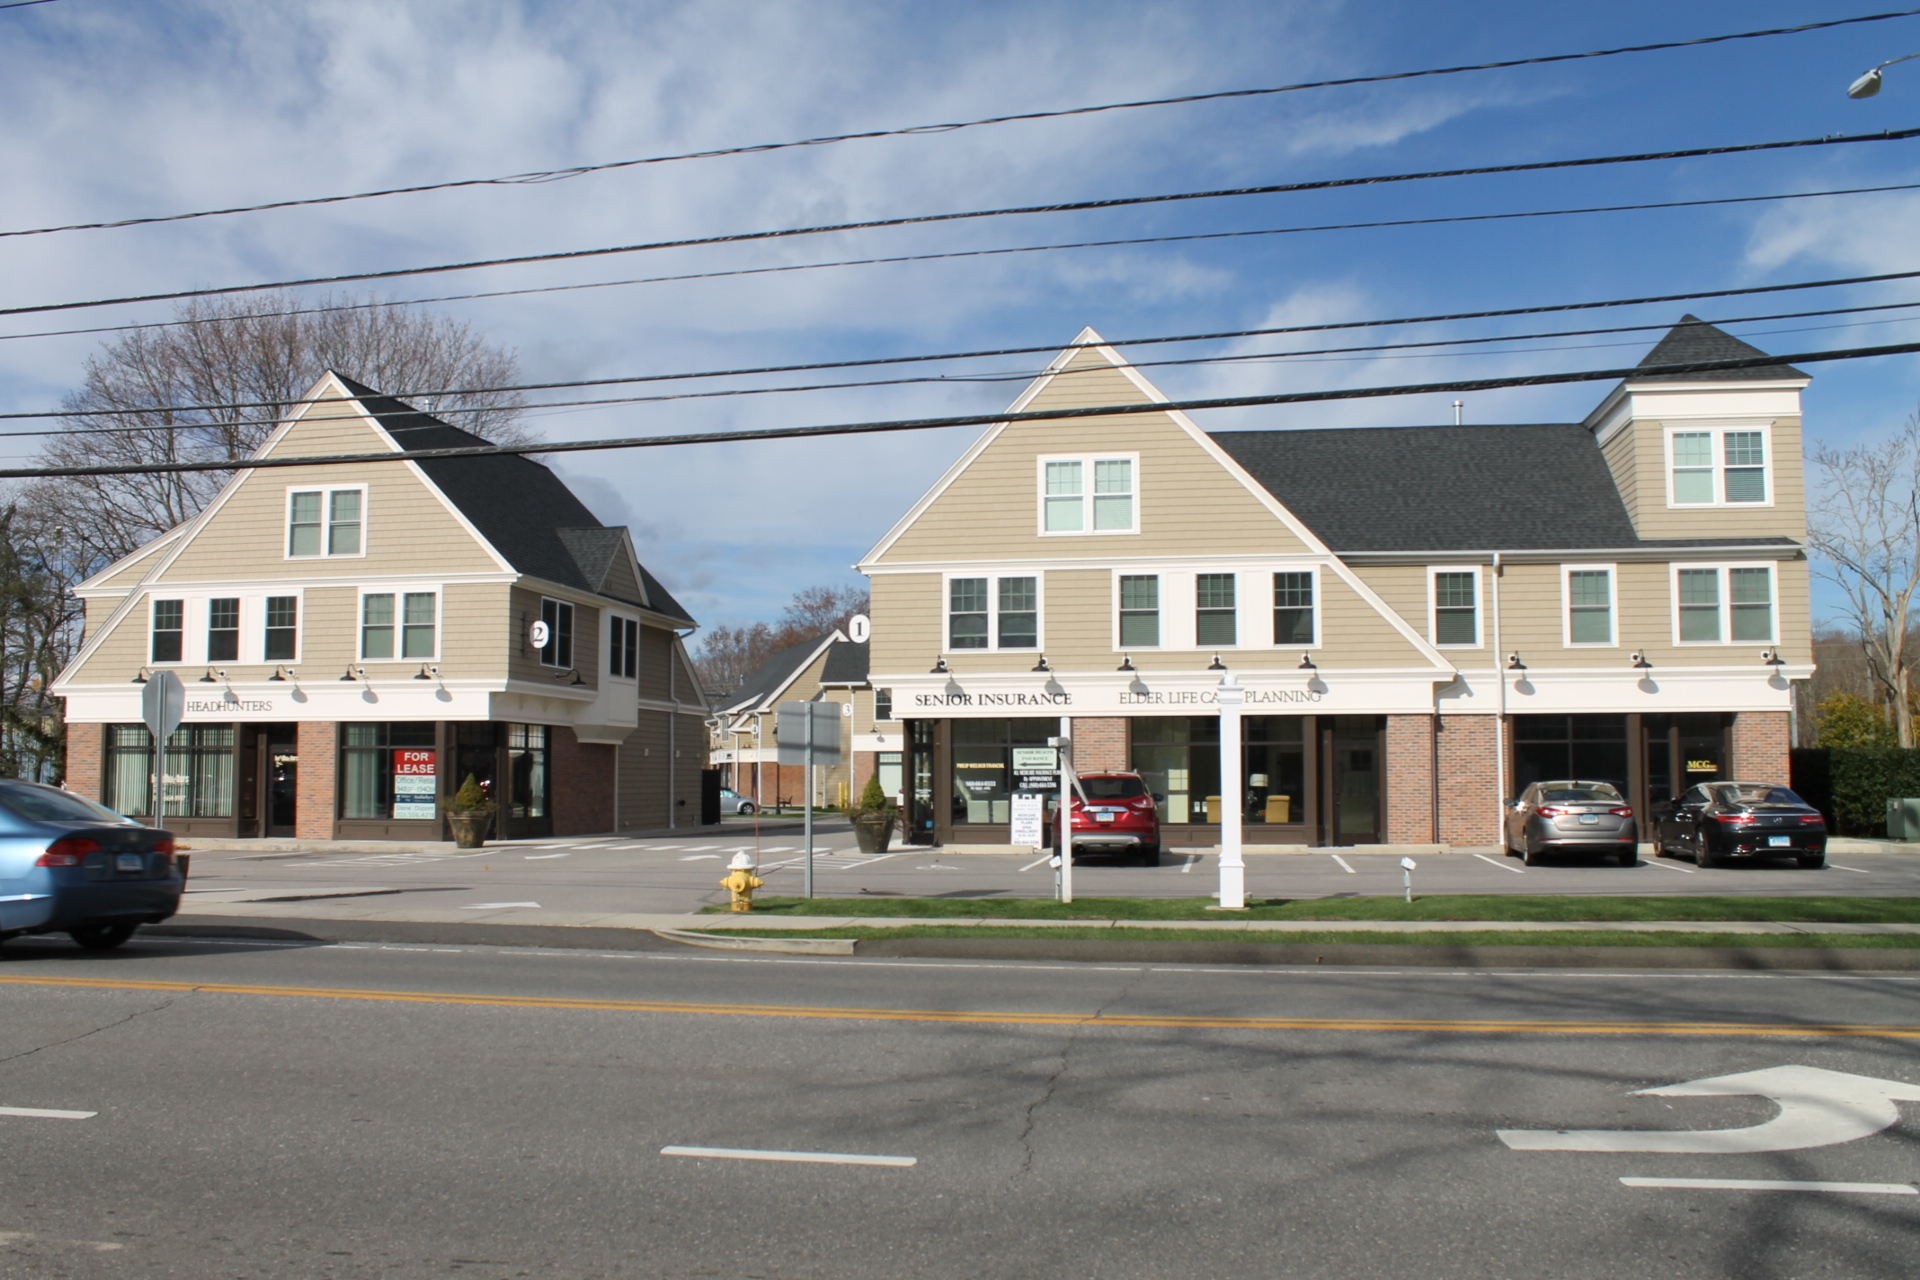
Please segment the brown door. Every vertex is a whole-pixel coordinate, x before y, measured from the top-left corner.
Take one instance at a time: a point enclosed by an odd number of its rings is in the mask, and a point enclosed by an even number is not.
[[[263,781],[263,815],[265,819],[265,835],[272,837],[292,837],[295,833],[298,771],[299,761],[296,726],[292,724],[268,725],[260,735],[264,747],[262,767]]]
[[[1383,815],[1382,792],[1384,757],[1380,716],[1335,716],[1319,718],[1321,737],[1321,831],[1324,844],[1337,846],[1379,843]]]

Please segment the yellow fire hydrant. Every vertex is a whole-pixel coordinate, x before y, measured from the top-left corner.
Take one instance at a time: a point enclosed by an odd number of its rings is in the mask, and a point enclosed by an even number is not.
[[[747,853],[736,853],[730,863],[729,874],[718,883],[731,893],[731,910],[735,912],[750,912],[753,892],[764,884],[763,880],[756,876],[754,862]]]

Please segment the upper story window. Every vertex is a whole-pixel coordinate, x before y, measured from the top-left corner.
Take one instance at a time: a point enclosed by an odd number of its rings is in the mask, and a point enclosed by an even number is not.
[[[293,661],[297,655],[297,631],[299,598],[295,596],[275,596],[266,598],[263,640],[263,659],[270,662]]]
[[[400,593],[372,593],[362,595],[361,658],[367,660],[410,659],[430,659],[436,655],[436,616],[437,594],[433,592],[404,592]]]
[[[608,675],[629,679],[637,678],[639,643],[639,624],[636,620],[610,615],[609,626]]]
[[[1310,571],[1275,572],[1273,578],[1274,600],[1274,644],[1278,646],[1299,644],[1310,648],[1316,643],[1314,574]]]
[[[1615,644],[1613,567],[1592,567],[1564,568],[1563,587],[1566,611],[1565,642],[1570,645],[1610,645]]]
[[[184,600],[152,600],[150,639],[150,661],[155,663],[183,661],[184,617]]]
[[[1478,646],[1480,642],[1478,628],[1479,573],[1476,568],[1434,570],[1431,575],[1431,593],[1432,609],[1431,632],[1433,643],[1439,646]]]
[[[894,719],[892,701],[892,693],[890,688],[879,688],[874,690],[874,704],[873,717],[875,721],[890,721]]]
[[[1197,574],[1196,581],[1196,644],[1200,647],[1237,645],[1237,603],[1236,576],[1231,573]]]
[[[1715,506],[1769,503],[1769,440],[1766,428],[1748,427],[1670,429],[1667,434],[1670,484],[1669,502],[1670,506]]]
[[[363,530],[365,494],[364,485],[355,487],[289,491],[287,554],[291,557],[360,556],[364,548]]]
[[[207,661],[237,661],[239,656],[240,616],[240,600],[236,598],[216,598],[208,601]]]
[[[956,577],[948,580],[948,647],[952,650],[977,649],[1031,650],[1039,647],[1040,581],[1036,576],[998,577]]]
[[[574,666],[574,632],[575,610],[571,603],[543,597],[541,604],[541,617],[547,628],[547,643],[539,651],[540,665],[569,669]]]
[[[1682,644],[1766,643],[1775,641],[1774,575],[1771,566],[1674,566],[1675,638]]]
[[[1160,612],[1160,581],[1157,575],[1121,575],[1119,581],[1118,641],[1122,648],[1155,647],[1161,643]]]
[[[1137,532],[1137,458],[1131,455],[1116,457],[1041,458],[1040,463],[1040,526],[1043,534],[1129,533]]]

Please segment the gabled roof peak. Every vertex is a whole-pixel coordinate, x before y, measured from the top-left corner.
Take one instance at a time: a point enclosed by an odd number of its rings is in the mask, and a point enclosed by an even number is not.
[[[1639,364],[1639,368],[1696,362],[1764,357],[1768,354],[1690,313],[1685,315],[1648,353]],[[1656,374],[1629,380],[1667,382],[1694,381],[1767,381],[1809,378],[1803,371],[1783,363],[1746,368],[1673,374]]]

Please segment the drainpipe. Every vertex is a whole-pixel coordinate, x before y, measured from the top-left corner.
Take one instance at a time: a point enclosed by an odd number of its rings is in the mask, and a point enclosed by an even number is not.
[[[1491,588],[1491,632],[1493,663],[1498,695],[1495,728],[1496,752],[1496,799],[1499,809],[1496,831],[1500,832],[1503,841],[1507,790],[1505,747],[1505,721],[1507,709],[1505,676],[1501,662],[1499,585],[1502,574],[1502,553],[1496,550],[1492,553]]]

